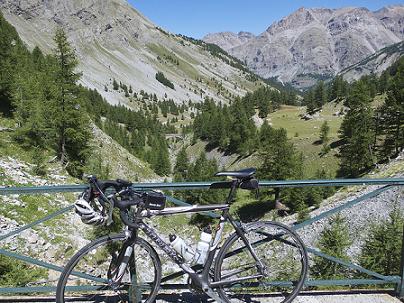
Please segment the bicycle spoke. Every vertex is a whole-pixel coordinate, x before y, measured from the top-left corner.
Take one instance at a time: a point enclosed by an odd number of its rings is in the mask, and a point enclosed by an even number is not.
[[[245,271],[249,270],[256,267],[256,264],[255,264],[248,266],[244,265],[244,267],[240,269],[234,270],[234,271],[222,276],[222,280],[225,280],[230,277],[241,273]]]
[[[106,276],[110,269],[120,268],[116,263],[125,238],[118,237],[110,240],[101,241],[99,245],[89,246],[89,249],[84,251],[76,257],[77,261],[74,261],[68,276],[62,280],[64,284],[62,295],[66,297],[79,295],[83,297],[79,302],[134,302],[138,303],[143,301],[156,292],[156,278],[159,282],[160,276],[160,263],[156,263],[157,259],[151,257],[150,253],[152,248],[148,248],[144,242],[139,242],[141,245],[135,243],[132,255],[129,256],[129,261],[126,268],[123,272],[123,276],[115,276],[119,273],[113,269],[110,277]],[[143,275],[136,275],[136,272],[141,272]]]
[[[245,236],[250,243],[255,254],[258,258],[263,266],[263,268],[259,267],[257,263],[242,239],[235,235],[223,245],[222,252],[219,253],[216,271],[220,270],[220,274],[217,272],[215,276],[215,281],[222,282],[230,282],[217,289],[222,298],[227,302],[247,302],[256,296],[260,296],[264,294],[273,294],[272,302],[278,303],[283,302],[295,296],[303,285],[303,281],[307,270],[307,257],[304,248],[296,235],[280,224],[264,222],[249,225],[252,227],[247,226]],[[259,279],[250,279],[255,276]]]

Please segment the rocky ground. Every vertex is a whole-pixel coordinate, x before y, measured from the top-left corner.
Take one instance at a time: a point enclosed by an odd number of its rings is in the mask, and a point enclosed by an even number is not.
[[[376,224],[388,219],[390,213],[394,207],[398,207],[404,213],[404,186],[394,186],[373,198],[365,200],[353,206],[342,211],[341,214],[346,220],[349,230],[349,234],[352,244],[348,250],[348,254],[352,259],[352,261],[356,261],[360,253],[362,245],[372,225]],[[324,212],[344,204],[371,192],[383,186],[382,184],[375,186],[359,186],[349,187],[342,189],[333,196],[324,201],[319,209],[315,210],[310,213],[310,217],[314,217]],[[379,167],[378,171],[366,178],[402,178],[404,175],[404,154],[401,155],[389,163]],[[314,223],[299,230],[298,233],[304,242],[308,247],[316,247],[320,234],[329,224],[329,218],[325,218]],[[291,224],[295,217],[287,218],[287,223]]]
[[[72,211],[68,211],[67,213],[19,233],[2,241],[1,247],[16,253],[33,257],[52,264],[63,266],[72,253],[87,243],[86,234],[86,227]],[[0,236],[5,235],[53,212],[71,205],[74,199],[74,194],[39,194],[37,195],[10,195],[0,196]],[[53,185],[72,184],[72,178],[67,176],[59,165],[55,164],[51,165],[46,177],[35,176],[32,172],[33,165],[26,162],[7,157],[0,157],[0,186],[20,185],[33,186]],[[59,274],[50,271],[49,276],[50,280],[56,279]]]

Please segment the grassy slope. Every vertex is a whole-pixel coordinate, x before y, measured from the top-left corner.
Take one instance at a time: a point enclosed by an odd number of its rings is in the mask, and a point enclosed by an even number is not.
[[[112,179],[120,178],[134,181],[138,180],[140,181],[161,179],[158,175],[156,175],[149,165],[131,154],[124,148],[98,128],[94,126],[93,130],[94,138],[91,142],[91,145],[93,149],[93,154],[101,156],[102,163],[104,167],[108,167],[110,172],[108,177]]]
[[[326,155],[321,157],[320,153],[322,146],[315,142],[319,140],[321,124],[327,120],[330,127],[329,137],[331,143],[338,140],[338,132],[342,118],[333,114],[340,111],[342,104],[328,103],[320,113],[318,117],[308,121],[301,119],[300,115],[305,113],[305,107],[288,106],[284,106],[279,110],[269,115],[267,119],[270,124],[275,128],[285,128],[291,141],[293,142],[297,150],[303,152],[305,169],[305,178],[312,178],[318,169],[325,168],[329,173],[334,175],[338,167],[338,160],[335,156],[338,150],[333,149]],[[249,167],[259,167],[259,160],[256,155],[240,158],[236,155],[225,155],[216,149],[208,152],[208,157],[213,157],[217,159],[220,167],[227,169],[239,169]],[[188,147],[187,151],[191,161],[201,153],[206,147],[206,143],[198,140],[196,144]]]
[[[305,168],[305,177],[312,177],[319,168],[324,168],[330,173],[334,175],[338,167],[338,160],[335,156],[338,150],[333,149],[326,155],[320,158],[320,153],[322,145],[315,142],[319,140],[321,126],[326,120],[330,128],[329,137],[331,143],[338,140],[338,132],[343,118],[333,115],[341,110],[342,105],[333,102],[325,105],[318,117],[307,121],[298,116],[305,113],[305,107],[284,106],[279,111],[269,114],[269,121],[274,128],[286,128],[289,137],[294,144],[297,150],[303,152]]]

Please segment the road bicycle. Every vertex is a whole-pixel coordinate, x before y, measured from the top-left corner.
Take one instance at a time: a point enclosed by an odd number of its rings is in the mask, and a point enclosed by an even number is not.
[[[229,210],[238,189],[258,190],[258,181],[254,178],[255,170],[251,168],[238,171],[216,173],[216,176],[232,177],[232,181],[213,182],[210,188],[228,188],[229,193],[224,204],[182,206],[178,207],[165,207],[166,198],[162,193],[138,191],[132,189],[132,183],[123,180],[107,181],[99,181],[93,176],[89,177],[89,187],[81,196],[81,201],[86,201],[94,213],[84,211],[76,206],[76,210],[82,215],[83,222],[91,224],[107,224],[111,222],[113,208],[118,209],[122,221],[125,225],[125,231],[120,234],[104,236],[93,241],[84,247],[73,256],[65,267],[58,282],[56,295],[57,303],[74,302],[79,293],[81,298],[76,302],[154,302],[159,291],[161,283],[169,279],[188,275],[187,285],[191,291],[213,299],[218,302],[260,302],[265,296],[265,302],[290,302],[296,297],[303,286],[306,277],[308,260],[305,247],[298,235],[288,227],[278,222],[264,221],[241,223],[233,218]],[[189,259],[189,251],[174,249],[175,245],[157,232],[148,222],[151,217],[202,212],[220,212],[219,222],[208,246],[208,250],[203,260]],[[179,271],[162,278],[162,265],[156,249],[140,235],[143,234],[153,242],[160,253],[164,253],[179,267]],[[223,240],[226,222],[235,230]],[[108,193],[108,188],[114,188],[114,193]]]

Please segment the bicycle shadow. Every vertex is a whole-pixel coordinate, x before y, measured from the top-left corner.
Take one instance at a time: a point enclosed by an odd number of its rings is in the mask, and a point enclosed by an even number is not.
[[[172,303],[176,302],[189,303],[208,303],[215,302],[215,300],[214,300],[209,297],[205,295],[198,295],[190,293],[180,293],[178,294],[162,294],[157,296],[156,303],[163,303],[167,302]],[[256,296],[252,297],[251,295],[245,294],[242,301],[244,303],[258,303],[262,302],[262,298]]]

